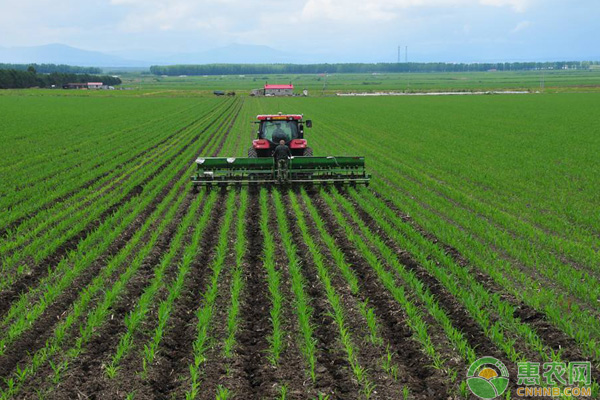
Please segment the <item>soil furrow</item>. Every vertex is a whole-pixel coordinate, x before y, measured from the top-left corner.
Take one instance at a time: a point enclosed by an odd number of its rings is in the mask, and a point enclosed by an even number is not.
[[[294,302],[295,296],[293,292],[289,270],[289,261],[279,234],[275,209],[270,193],[269,195],[268,212],[269,218],[269,230],[273,233],[275,248],[275,267],[280,273],[280,289],[283,300],[281,319],[281,328],[284,335],[284,348],[276,368],[280,385],[271,389],[270,397],[275,398],[279,393],[275,390],[284,385],[287,389],[287,399],[303,399],[317,397],[319,392],[316,388],[316,384],[312,382],[308,371],[309,367],[307,362],[300,349],[301,334],[299,330],[298,318],[294,310],[295,308]]]
[[[179,389],[179,375],[184,373],[191,360],[192,348],[196,333],[194,324],[191,323],[195,317],[195,311],[200,303],[197,298],[206,282],[206,269],[210,262],[218,234],[219,224],[223,216],[216,208],[212,210],[211,221],[204,236],[203,250],[198,259],[191,266],[191,282],[186,285],[182,299],[183,306],[176,306],[172,318],[176,326],[169,328],[169,332],[163,341],[162,347],[167,352],[159,351],[155,361],[156,368],[152,369],[148,378],[150,388],[145,385],[139,390],[152,398],[161,398]],[[212,156],[217,155],[227,138],[228,130],[224,135],[216,149],[212,152]],[[228,120],[224,119],[214,131],[218,132]],[[201,153],[212,142],[208,141],[197,153]],[[235,120],[240,110],[230,119]],[[224,197],[216,203],[221,204]],[[184,335],[176,335],[184,331]]]
[[[192,346],[197,334],[194,322],[196,318],[195,312],[201,303],[201,296],[204,292],[209,272],[209,266],[213,257],[223,214],[216,205],[211,212],[210,222],[203,237],[199,256],[191,265],[189,277],[184,287],[182,296],[176,300],[175,307],[171,314],[169,326],[148,376],[149,388],[142,388],[150,391],[147,395],[159,399],[167,398],[181,386],[180,375],[185,375],[193,353]],[[226,198],[222,196],[216,204],[222,204]]]
[[[468,269],[470,274],[490,293],[499,294],[501,299],[515,308],[514,316],[531,326],[545,345],[554,350],[561,349],[562,358],[567,360],[580,361],[591,361],[593,366],[595,361],[588,357],[584,356],[576,341],[550,322],[545,314],[536,310],[517,298],[495,282],[490,276],[473,267],[468,261],[457,249],[442,242],[434,235],[425,231],[391,202],[378,193],[372,192],[400,217],[404,222],[408,223],[424,237],[443,249],[457,264]],[[594,380],[600,383],[600,367],[593,367],[592,374]]]
[[[552,279],[553,277],[543,273],[539,266],[528,265],[513,255],[509,254],[506,249],[493,243],[481,237],[481,235],[472,233],[464,226],[460,223],[448,217],[436,209],[422,202],[418,202],[419,206],[429,211],[466,234],[472,237],[481,244],[488,247],[495,252],[504,260],[519,270],[522,274],[546,287],[552,288],[556,292],[565,292],[565,285],[557,283],[557,281]],[[586,301],[587,299],[577,296],[576,292],[572,291],[566,294],[569,298],[569,301],[576,304],[583,309],[592,313],[598,314],[598,309],[593,303],[593,301]],[[372,193],[395,210],[398,208],[388,199],[382,195],[373,191]],[[590,278],[597,278],[597,274],[593,271],[587,271]],[[508,279],[513,281],[517,286],[522,286],[521,282],[516,282],[511,276],[507,276]],[[593,283],[597,283],[597,279],[595,279]],[[416,224],[410,222],[413,226]],[[577,269],[581,269],[580,265]]]
[[[267,359],[266,355],[269,345],[267,337],[270,331],[269,309],[270,303],[269,299],[266,272],[262,265],[261,251],[264,238],[261,233],[257,211],[260,210],[258,194],[253,192],[249,197],[248,212],[246,218],[246,236],[248,240],[248,249],[245,256],[244,269],[245,282],[240,307],[240,315],[243,319],[240,323],[239,330],[236,338],[237,342],[229,373],[224,382],[224,386],[230,388],[240,399],[259,399],[269,394],[272,387],[277,384],[277,378]]]
[[[350,366],[341,345],[336,325],[332,315],[333,311],[329,303],[315,266],[310,257],[310,252],[306,244],[302,239],[302,234],[297,224],[296,217],[291,209],[288,195],[284,192],[283,199],[289,226],[297,249],[297,253],[301,261],[302,271],[304,273],[307,285],[307,291],[310,296],[311,304],[314,310],[313,315],[315,329],[314,333],[317,340],[317,379],[316,386],[326,394],[345,399],[357,399],[359,389],[356,383],[352,381],[352,374]]]
[[[507,359],[505,354],[487,337],[485,331],[470,315],[468,310],[445,288],[441,282],[412,258],[410,254],[400,247],[391,239],[385,236],[382,230],[366,211],[361,208],[348,196],[347,198],[353,205],[362,220],[372,232],[376,232],[381,237],[385,244],[395,252],[398,259],[407,269],[414,272],[416,276],[436,299],[440,308],[445,312],[454,327],[460,331],[464,336],[471,348],[475,349],[478,356],[491,356],[503,361],[507,367],[511,375],[517,376],[516,366]],[[520,352],[527,355],[529,359],[536,359],[537,353],[534,353],[520,342],[516,341],[515,348]],[[460,371],[466,371],[468,366],[463,362],[453,365]],[[497,322],[498,315],[491,315],[491,323]],[[433,325],[433,318],[428,315],[428,321]],[[514,389],[517,386],[512,382]],[[445,336],[441,332],[441,337]]]
[[[102,398],[117,398],[123,394],[132,390],[132,388],[138,388],[143,386],[142,377],[140,373],[143,369],[143,349],[142,344],[147,343],[154,332],[158,318],[158,307],[161,301],[165,299],[168,295],[168,288],[172,283],[178,273],[178,268],[168,268],[165,272],[163,285],[158,290],[154,298],[153,303],[147,313],[145,320],[135,332],[132,341],[135,345],[122,360],[119,365],[119,369],[116,378],[112,380],[105,380],[103,388],[99,395]],[[178,253],[173,259],[172,264],[178,265],[176,260],[179,260],[186,246],[188,246],[192,235],[194,234],[194,225],[192,224],[185,233],[182,246]],[[199,210],[203,210],[206,206],[206,196],[199,206]],[[137,399],[152,398],[152,397],[136,396]]]
[[[167,160],[162,164],[138,185],[128,192],[124,198],[112,205],[97,218],[76,234],[61,245],[51,254],[38,264],[31,267],[30,273],[19,278],[11,287],[0,294],[0,315],[4,314],[12,302],[28,289],[49,273],[48,265],[55,265],[59,263],[61,259],[71,251],[77,248],[80,241],[85,239],[90,234],[109,216],[127,202],[143,192],[143,187],[146,185],[159,174],[175,159],[185,151],[198,140],[202,133],[205,133],[216,121],[212,121],[200,134],[196,135],[174,155]],[[181,178],[188,166],[186,164],[177,174],[176,180]],[[210,142],[210,139],[197,151],[201,152]]]
[[[137,301],[152,278],[155,266],[160,263],[161,257],[168,252],[170,245],[179,225],[187,212],[194,197],[192,193],[186,193],[186,197],[179,207],[175,215],[159,238],[154,248],[145,260],[137,273],[128,284],[126,291],[112,308],[111,317],[96,332],[79,357],[70,363],[69,369],[62,384],[58,386],[52,395],[56,399],[70,399],[74,390],[78,388],[83,389],[87,395],[93,396],[103,390],[106,383],[104,376],[104,362],[108,361],[106,356],[113,353],[119,341],[119,337],[127,329],[123,322],[125,317],[135,306]]]
[[[50,272],[49,266],[55,266],[71,251],[76,249],[80,241],[84,240],[87,236],[93,233],[104,221],[108,217],[122,206],[135,197],[139,196],[143,191],[143,185],[145,181],[142,185],[138,185],[133,188],[120,200],[112,205],[98,216],[98,218],[91,222],[80,231],[68,239],[56,248],[53,253],[40,262],[36,264],[31,259],[26,261],[32,266],[29,274],[23,275],[15,281],[15,283],[8,289],[0,293],[0,315],[4,314],[12,302],[16,299],[29,288],[35,285]]]
[[[224,342],[227,337],[227,325],[228,309],[231,297],[230,293],[232,277],[232,272],[235,265],[235,244],[236,240],[235,217],[230,227],[227,240],[228,242],[227,253],[217,286],[218,295],[215,303],[214,308],[211,326],[209,330],[209,341],[210,345],[206,355],[206,360],[202,367],[202,384],[203,389],[199,396],[200,400],[210,400],[215,399],[215,394],[217,391],[217,387],[223,383],[228,373],[228,361],[225,357],[223,351]]]
[[[129,254],[124,262],[106,279],[104,287],[109,287],[119,280],[119,277],[133,260],[137,252],[150,237],[152,230],[157,228],[161,222],[161,218],[157,218],[152,224],[136,248]],[[54,385],[48,386],[47,378],[54,375],[53,371],[47,363],[41,367],[30,381],[26,383],[26,389],[31,393],[35,393],[38,389],[45,386],[47,391],[52,390]],[[86,314],[79,317],[67,331],[61,347],[63,349],[67,349],[75,344],[80,333],[79,328],[81,324],[85,322]],[[50,338],[54,332],[51,328],[44,332],[45,337],[40,337],[36,343],[36,349],[39,349],[45,345],[45,340]],[[99,301],[104,291],[97,292],[90,302],[90,308],[94,304]],[[59,315],[54,321],[52,316],[48,317],[51,324],[56,324],[58,319],[62,319],[65,315]],[[22,361],[25,366],[29,362],[30,354],[35,354],[28,352],[27,356],[24,356]],[[59,364],[60,360],[54,359],[55,364]],[[161,216],[163,217],[167,210],[165,210]],[[55,357],[60,357],[60,351]],[[152,252],[148,257],[152,257]],[[81,389],[76,389],[81,393]],[[144,266],[140,267],[143,271]],[[78,292],[81,292],[81,287]]]
[[[51,329],[72,302],[77,298],[80,288],[88,284],[97,274],[108,259],[122,249],[137,230],[151,214],[177,181],[181,179],[188,168],[187,164],[179,170],[176,175],[163,189],[157,197],[140,215],[131,226],[127,228],[102,256],[80,277],[74,282],[64,295],[55,301],[34,324],[31,330],[23,335],[5,354],[0,361],[0,374],[11,371],[28,353],[32,353],[34,349],[40,348],[44,343],[43,339],[51,333]],[[3,313],[7,310],[10,304],[0,303],[4,308]],[[200,152],[209,144],[208,140],[199,150]],[[31,283],[22,288],[23,293]],[[18,294],[13,296],[11,300],[18,298]],[[37,281],[43,277],[38,276]]]
[[[423,399],[440,398],[447,398],[447,383],[438,375],[436,370],[431,366],[432,363],[419,348],[417,342],[411,338],[413,334],[406,321],[407,318],[402,308],[380,282],[376,274],[345,235],[343,229],[338,223],[325,202],[320,197],[314,196],[312,199],[324,221],[329,233],[336,239],[336,243],[345,255],[346,260],[353,266],[361,288],[365,292],[365,296],[370,299],[371,303],[380,319],[381,334],[384,340],[390,344],[390,349],[396,354],[399,365],[399,381],[410,388],[410,392]]]
[[[311,219],[307,224],[311,235],[319,246],[328,263],[332,285],[340,296],[348,326],[352,327],[353,341],[358,351],[358,357],[360,364],[370,372],[369,377],[373,379],[375,386],[373,398],[380,399],[400,398],[402,388],[382,367],[382,359],[385,354],[385,344],[376,345],[371,342],[366,320],[359,311],[361,303],[370,302],[362,289],[354,294],[335,266],[335,261],[329,250],[323,241],[319,232]],[[303,202],[299,202],[304,215],[308,216],[309,212]]]
[[[178,178],[173,178],[159,194],[134,221],[111,245],[108,250],[78,277],[74,281],[44,312],[35,322],[32,327],[15,342],[0,360],[0,375],[5,376],[14,369],[18,362],[26,357],[28,353],[32,353],[43,346],[47,338],[51,336],[54,326],[68,310],[71,304],[78,298],[80,291],[88,285],[106,264],[107,261],[122,250],[137,231],[144,223],[166,196],[176,182]]]

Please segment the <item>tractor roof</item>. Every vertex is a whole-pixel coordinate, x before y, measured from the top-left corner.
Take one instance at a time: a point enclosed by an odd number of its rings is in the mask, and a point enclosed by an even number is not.
[[[257,119],[261,121],[264,120],[302,120],[303,116],[302,114],[270,114],[266,115],[257,115]]]

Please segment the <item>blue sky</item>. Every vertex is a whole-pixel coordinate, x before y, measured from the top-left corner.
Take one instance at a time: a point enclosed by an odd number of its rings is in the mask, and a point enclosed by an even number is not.
[[[282,51],[314,55],[321,61],[396,62],[398,45],[408,47],[408,61],[441,61],[452,62],[572,60],[600,59],[600,31],[598,21],[600,14],[600,1],[522,0],[293,0],[287,1],[265,0],[256,1],[244,0],[26,0],[22,1],[0,0],[0,46],[9,47],[61,43],[85,49],[105,52],[167,54],[175,52],[197,52],[234,43],[266,45]]]

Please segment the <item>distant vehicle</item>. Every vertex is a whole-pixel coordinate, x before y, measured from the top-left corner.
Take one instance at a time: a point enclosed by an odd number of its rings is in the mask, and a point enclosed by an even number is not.
[[[225,91],[217,90],[216,90],[212,93],[217,96],[221,96],[225,95]]]

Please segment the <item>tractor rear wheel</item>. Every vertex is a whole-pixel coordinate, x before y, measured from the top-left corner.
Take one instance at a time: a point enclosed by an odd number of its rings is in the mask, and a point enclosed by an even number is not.
[[[313,152],[312,148],[308,147],[307,146],[304,150],[303,155],[305,157],[311,157],[313,156]]]
[[[248,149],[248,158],[258,158],[258,156],[257,152],[255,148],[252,147]]]

